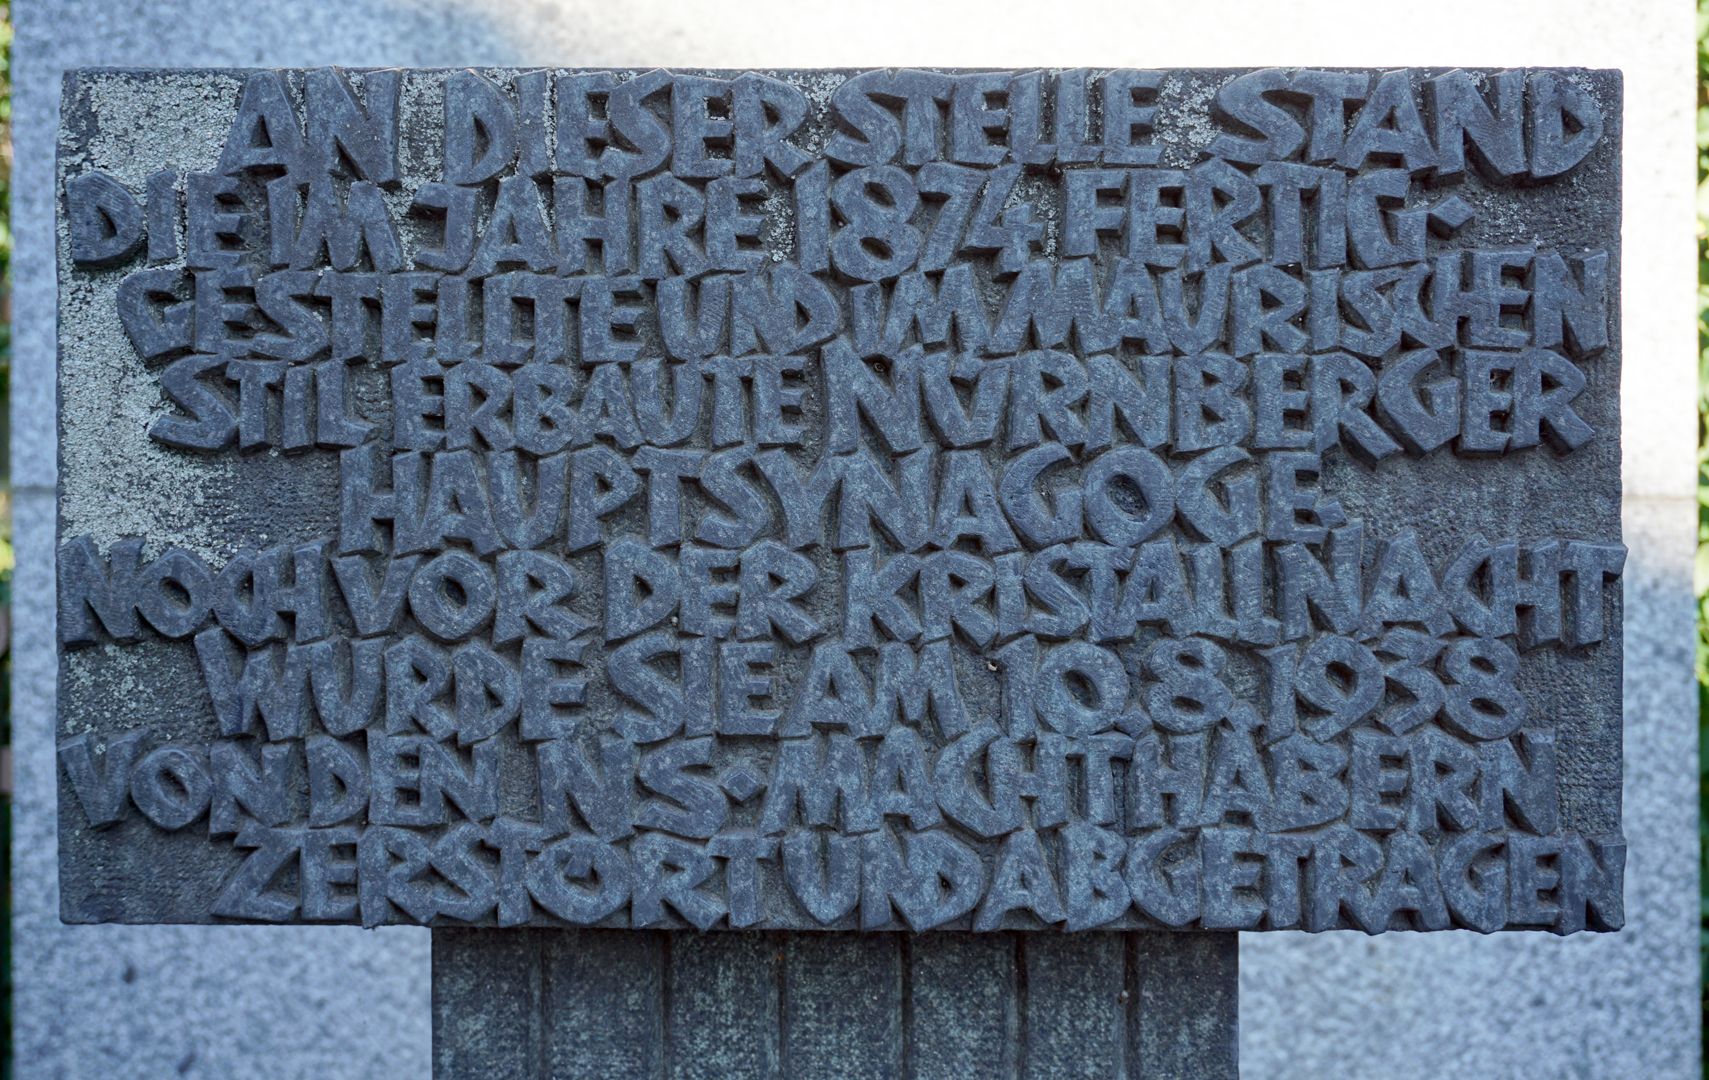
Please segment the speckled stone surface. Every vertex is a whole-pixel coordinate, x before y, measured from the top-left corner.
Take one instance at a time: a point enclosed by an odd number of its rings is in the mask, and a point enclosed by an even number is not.
[[[14,469],[20,564],[15,641],[15,710],[18,738],[16,861],[17,1056],[20,1076],[424,1076],[428,1069],[427,934],[333,929],[61,928],[54,914],[51,555],[53,482],[51,153],[60,70],[89,64],[166,66],[492,63],[821,65],[900,61],[985,64],[1058,62],[1082,56],[1090,33],[1105,41],[1113,20],[1141,17],[1118,4],[1061,12],[1046,25],[1017,18],[980,23],[989,40],[965,33],[970,13],[891,10],[885,19],[917,18],[906,57],[878,51],[886,35],[857,27],[804,27],[802,13],[754,13],[774,29],[761,40],[735,26],[702,25],[663,6],[625,6],[328,4],[279,9],[232,3],[52,3],[20,4],[16,67],[17,253]],[[1689,392],[1668,394],[1672,373],[1689,368],[1687,330],[1673,352],[1640,344],[1629,321],[1627,398],[1628,460],[1627,754],[1628,928],[1619,935],[1561,941],[1530,936],[1492,941],[1467,935],[1249,938],[1244,947],[1242,1050],[1248,1076],[1679,1076],[1696,1075],[1694,777],[1690,644]],[[1588,4],[1511,15],[1536,20],[1545,43],[1517,56],[1497,54],[1503,15],[1454,4],[1392,60],[1633,65],[1656,54],[1645,36],[1675,30],[1683,58],[1690,19],[1649,4],[1595,21]],[[1353,9],[1318,3],[1267,34],[1194,46],[1190,56],[1132,44],[1098,60],[1138,65],[1272,62],[1285,56],[1347,64],[1371,56],[1382,27],[1344,24],[1332,56],[1311,36],[1313,20]],[[1682,222],[1689,173],[1655,179],[1647,158],[1634,159],[1628,147],[1628,218],[1628,244],[1671,208]],[[1654,81],[1628,84],[1628,130],[1667,126]],[[1202,5],[1181,18],[1233,25],[1268,10],[1209,12]],[[1476,14],[1482,55],[1447,47]],[[1684,147],[1690,111],[1682,92],[1675,117]],[[1144,39],[1181,41],[1152,26]],[[1490,1002],[1507,1006],[1496,1024]]]

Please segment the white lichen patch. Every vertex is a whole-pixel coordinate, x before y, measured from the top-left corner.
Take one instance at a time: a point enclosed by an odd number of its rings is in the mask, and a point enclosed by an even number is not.
[[[161,77],[160,93],[136,94],[134,74],[98,71],[84,76],[84,89],[95,120],[87,141],[88,166],[105,170],[134,191],[141,192],[149,176],[162,170],[209,171],[217,164],[225,138],[236,114],[241,81],[232,75],[213,72],[179,73]]]

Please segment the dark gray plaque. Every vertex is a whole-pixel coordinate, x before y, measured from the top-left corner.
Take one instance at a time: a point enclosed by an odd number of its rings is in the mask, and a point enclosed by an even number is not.
[[[60,165],[60,846],[63,916],[71,921],[890,929],[1617,929],[1622,916],[1618,281],[1620,79],[1613,71],[1264,71],[796,72],[493,71],[79,72],[66,81]]]

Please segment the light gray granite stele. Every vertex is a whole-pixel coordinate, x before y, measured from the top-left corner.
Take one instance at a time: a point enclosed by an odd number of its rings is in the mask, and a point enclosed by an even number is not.
[[[786,5],[745,4],[742,19],[705,20],[675,6],[356,0],[272,5],[216,0],[36,0],[15,5],[15,342],[13,469],[18,556],[14,648],[16,772],[14,953],[17,1075],[29,1077],[422,1077],[430,1072],[428,932],[409,929],[60,926],[55,888],[53,578],[54,396],[53,152],[61,71],[78,66],[439,66],[497,64],[737,66],[867,64],[893,59],[865,35],[818,32],[810,56],[781,53],[806,18]],[[1543,936],[1254,934],[1243,941],[1241,1055],[1249,1077],[1697,1076],[1694,694],[1691,685],[1691,519],[1689,445],[1678,446],[1678,486],[1629,483],[1626,505],[1626,739],[1627,929],[1616,935]],[[1093,52],[1097,63],[1143,66],[1252,62],[1251,56],[1169,55],[1162,37],[1140,32],[1141,5],[1054,5],[1048,24],[1017,17],[981,19],[985,40],[969,43],[968,21],[899,4],[881,17],[916,36],[958,33],[932,54],[940,64],[1050,63]],[[1626,410],[1633,424],[1690,407],[1689,396],[1649,392],[1646,374],[1689,359],[1629,344]],[[1458,59],[1459,52],[1397,56],[1377,25],[1354,26],[1350,5],[1342,62]],[[1215,26],[1255,25],[1274,8],[1204,2],[1199,15]],[[1628,237],[1656,192],[1628,170]],[[1264,60],[1286,62],[1290,37],[1276,35]],[[1656,103],[1629,96],[1628,121]],[[1620,18],[1655,21],[1644,5]],[[1592,4],[1562,4],[1583,16]]]

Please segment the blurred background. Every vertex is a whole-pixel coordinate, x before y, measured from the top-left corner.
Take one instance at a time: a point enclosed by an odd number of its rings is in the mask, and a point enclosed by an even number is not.
[[[1617,936],[1248,934],[1242,942],[1241,1056],[1247,1077],[1684,1077],[1701,1075],[1702,968],[1709,963],[1709,903],[1701,892],[1700,778],[1699,726],[1709,714],[1709,456],[1701,417],[1709,403],[1709,186],[1709,99],[1704,92],[1709,7],[1672,0],[1388,3],[1124,2],[826,4],[756,0],[732,3],[353,0],[260,4],[247,0],[33,0],[0,10],[0,395],[4,395],[0,509],[0,674],[9,684],[0,709],[0,740],[18,747],[15,785],[10,749],[0,756],[0,810],[10,837],[1,871],[12,934],[4,942],[8,1077],[417,1077],[429,1075],[428,932],[414,929],[61,926],[56,915],[53,732],[54,272],[52,179],[60,73],[75,66],[965,66],[1593,66],[1625,70],[1624,502],[1627,540],[1626,796],[1628,928]],[[1694,245],[1700,265],[1695,291],[1686,277]],[[1689,337],[1688,304],[1698,311],[1698,342]]]

